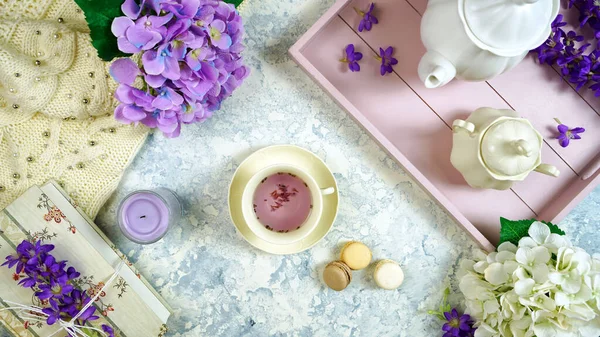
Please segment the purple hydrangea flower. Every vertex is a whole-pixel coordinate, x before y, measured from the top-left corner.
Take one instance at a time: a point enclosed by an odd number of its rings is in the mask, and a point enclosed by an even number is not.
[[[566,125],[562,124],[558,119],[555,119],[559,125],[556,127],[560,135],[556,138],[559,140],[559,144],[565,149],[570,143],[571,139],[581,139],[580,134],[585,132],[585,129],[582,127],[576,127],[571,129]]]
[[[444,333],[443,337],[466,337],[473,336],[475,330],[473,327],[473,322],[471,319],[470,315],[465,314],[461,316],[455,308],[450,311],[444,312],[444,316],[447,321],[443,326],[442,329],[445,333]]]
[[[358,15],[362,16],[362,18],[359,24],[358,29],[359,32],[363,32],[363,30],[370,31],[372,28],[373,24],[378,24],[378,20],[372,13],[375,7],[375,3],[371,3],[366,11],[363,11],[356,8],[354,8]]]
[[[143,50],[149,50],[155,47],[159,42],[163,40],[163,36],[167,34],[167,29],[163,26],[174,16],[171,14],[164,16],[146,16],[139,18],[134,22],[128,17],[121,17],[115,18],[111,26],[111,31],[117,38],[118,49],[126,53],[136,53]]]
[[[398,60],[392,56],[394,52],[394,48],[390,46],[384,50],[383,48],[380,48],[380,52],[378,57],[376,57],[377,59],[381,61],[380,73],[382,77],[388,73],[392,73],[393,72],[393,68],[392,66],[397,64]]]
[[[242,38],[244,34],[242,20],[233,5],[218,0],[148,0],[139,2],[127,0],[121,8],[126,16],[116,18],[113,22],[112,31],[119,41],[119,50],[128,53],[141,53],[141,65],[131,61],[115,61],[111,66],[110,74],[120,84],[114,96],[122,103],[115,109],[115,118],[122,123],[141,123],[151,128],[158,128],[168,137],[178,137],[182,124],[200,122],[212,116],[212,112],[220,108],[222,101],[231,95],[250,73],[240,54],[243,50]],[[144,79],[144,85],[138,87],[135,80],[138,76]]]
[[[209,31],[209,35],[211,39],[212,44],[222,50],[226,50],[232,45],[232,41],[231,37],[227,34],[226,30],[227,26],[223,21],[219,20],[215,20],[208,26]]]
[[[340,62],[342,62],[347,63],[349,68],[351,72],[356,72],[360,71],[360,66],[358,62],[362,59],[363,55],[362,53],[358,52],[355,51],[355,47],[353,44],[349,44],[345,49],[345,57],[340,60]]]

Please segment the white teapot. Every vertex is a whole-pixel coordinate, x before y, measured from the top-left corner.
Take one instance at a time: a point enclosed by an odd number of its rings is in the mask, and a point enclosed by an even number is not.
[[[436,88],[444,85],[454,78],[472,81],[481,81],[490,79],[514,67],[524,58],[528,51],[541,45],[551,33],[551,24],[559,12],[560,0],[430,0],[421,22],[421,39],[428,52],[422,57],[418,67],[418,75],[427,88]]]
[[[466,120],[455,120],[453,124],[453,146],[451,154],[451,163],[463,176],[469,185],[476,188],[485,188],[502,190],[510,188],[514,182],[524,180],[530,172],[535,171],[557,178],[560,173],[556,167],[541,163],[541,151],[543,144],[543,138],[527,119],[520,118],[514,110],[500,110],[489,108],[479,108]]]

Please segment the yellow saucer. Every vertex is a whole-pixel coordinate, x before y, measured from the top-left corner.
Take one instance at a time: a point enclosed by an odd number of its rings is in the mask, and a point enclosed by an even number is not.
[[[277,145],[264,148],[255,152],[242,162],[234,174],[229,190],[229,208],[232,221],[241,235],[253,246],[268,253],[282,255],[299,253],[310,248],[320,241],[330,230],[337,216],[339,200],[338,186],[333,174],[321,159],[309,151],[293,145]],[[287,245],[277,245],[263,240],[255,235],[246,224],[242,214],[242,196],[245,186],[252,176],[264,168],[276,164],[288,164],[296,166],[310,174],[322,188],[335,187],[335,193],[324,197],[323,206],[323,213],[320,221],[316,228],[303,240]]]

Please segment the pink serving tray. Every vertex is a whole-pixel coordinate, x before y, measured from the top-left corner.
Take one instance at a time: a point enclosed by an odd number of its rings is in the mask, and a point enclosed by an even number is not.
[[[486,82],[471,82],[455,81],[439,89],[426,89],[417,76],[417,65],[425,50],[420,40],[420,20],[426,6],[426,0],[377,0],[375,13],[380,22],[369,32],[358,33],[356,29],[360,20],[353,8],[365,9],[370,0],[339,0],[290,50],[291,57],[318,83],[399,162],[410,175],[485,249],[491,251],[499,239],[499,216],[515,219],[536,218],[557,223],[600,182],[600,175],[597,167],[600,149],[600,100],[585,90],[578,94],[553,68],[536,64],[530,55],[512,71]],[[467,117],[473,110],[484,106],[517,110],[524,117],[529,119],[544,136],[543,161],[557,166],[562,173],[558,179],[535,173],[506,191],[471,189],[449,161],[452,142],[451,126],[454,119]],[[575,141],[566,149],[561,148],[556,139],[556,124],[552,118],[558,118],[565,124],[584,127],[588,130],[583,136],[584,140]],[[399,61],[394,73],[381,77],[375,52],[390,45],[396,48],[395,56]],[[344,55],[344,47],[351,42],[364,54],[360,72],[352,73],[339,61]]]

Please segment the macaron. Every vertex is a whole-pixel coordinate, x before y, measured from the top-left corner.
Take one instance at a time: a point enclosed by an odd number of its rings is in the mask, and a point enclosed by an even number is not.
[[[352,278],[351,270],[346,264],[341,261],[333,261],[326,266],[323,273],[323,277],[324,281],[328,287],[336,291],[340,291],[345,289],[350,283]]]
[[[369,248],[364,244],[360,242],[355,241],[351,241],[346,244],[342,249],[341,254],[341,260],[345,263],[353,270],[358,270],[366,268],[370,263],[372,259],[372,254]]]
[[[404,280],[404,274],[399,264],[394,261],[390,260],[383,260],[378,262],[375,268],[374,275],[374,279],[377,285],[381,288],[389,290],[393,290],[398,288],[402,284]]]

